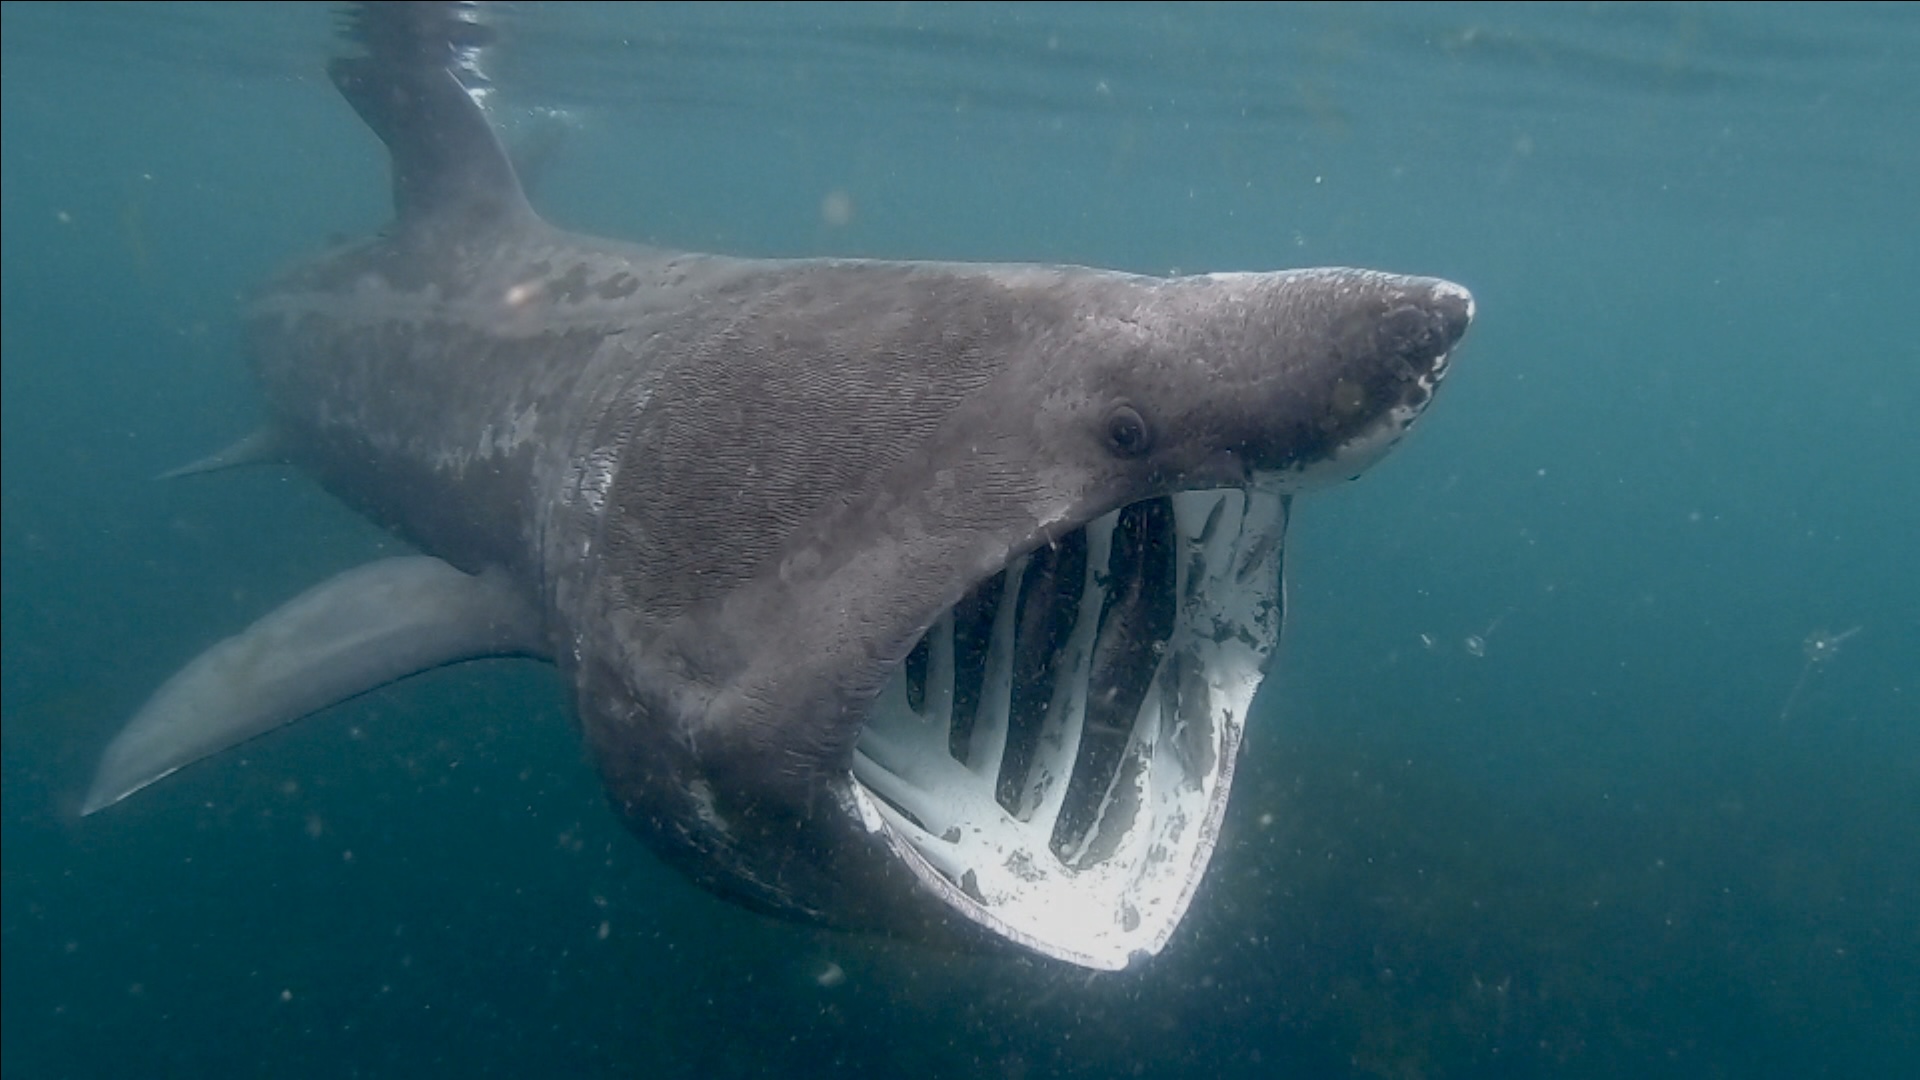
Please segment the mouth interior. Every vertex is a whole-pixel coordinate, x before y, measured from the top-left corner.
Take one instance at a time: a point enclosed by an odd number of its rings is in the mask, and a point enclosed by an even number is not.
[[[1129,504],[1010,564],[935,622],[881,694],[859,739],[854,759],[855,803],[869,828],[883,832],[908,867],[961,914],[1037,952],[1088,967],[1113,970],[1162,948],[1183,916],[1214,847],[1247,711],[1278,639],[1283,617],[1282,562],[1289,501],[1283,493],[1258,488],[1188,492]]]

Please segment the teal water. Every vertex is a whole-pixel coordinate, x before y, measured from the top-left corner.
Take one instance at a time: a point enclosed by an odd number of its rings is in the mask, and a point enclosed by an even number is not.
[[[566,227],[754,256],[830,254],[1093,263],[1150,272],[1348,263],[1451,277],[1474,288],[1482,314],[1442,398],[1413,440],[1360,482],[1299,504],[1288,648],[1255,718],[1220,853],[1181,934],[1144,972],[1093,977],[1034,962],[956,957],[765,921],[698,892],[619,830],[577,745],[556,678],[534,663],[467,664],[360,699],[81,820],[76,808],[103,743],[155,685],[196,651],[312,582],[396,547],[298,476],[269,469],[157,484],[151,477],[247,432],[257,415],[235,324],[239,299],[276,268],[385,218],[384,159],[322,77],[331,20],[319,5],[0,4],[0,342],[2,375],[1,1062],[11,1076],[1336,1076],[1897,1076],[1920,1060],[1920,340],[1920,7],[1909,5],[631,5],[521,4],[494,75],[513,104],[565,109],[573,127],[541,176],[535,202]]]

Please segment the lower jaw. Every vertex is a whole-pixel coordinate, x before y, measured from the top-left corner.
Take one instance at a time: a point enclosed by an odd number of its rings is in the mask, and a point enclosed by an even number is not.
[[[1180,921],[1214,849],[1248,709],[1279,639],[1283,614],[1282,568],[1288,501],[1281,493],[1258,489],[1184,492],[1110,513],[1050,547],[1023,557],[938,621],[877,700],[855,750],[855,810],[926,887],[959,914],[1034,952],[1094,969],[1118,969],[1163,947]]]

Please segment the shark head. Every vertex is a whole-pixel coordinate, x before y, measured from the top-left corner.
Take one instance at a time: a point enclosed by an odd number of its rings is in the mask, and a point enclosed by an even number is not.
[[[614,800],[631,826],[705,885],[752,904],[829,923],[890,929],[915,937],[1005,941],[1079,966],[1114,970],[1163,948],[1188,907],[1215,846],[1249,709],[1281,637],[1284,539],[1293,494],[1358,475],[1397,442],[1431,401],[1474,311],[1467,291],[1446,281],[1340,269],[1154,279],[1078,269],[813,262],[713,293],[740,297],[721,315],[672,332],[674,355],[694,358],[626,398],[628,438],[578,591],[607,632],[577,645],[575,672],[583,719]],[[699,548],[674,549],[679,534],[704,538]]]

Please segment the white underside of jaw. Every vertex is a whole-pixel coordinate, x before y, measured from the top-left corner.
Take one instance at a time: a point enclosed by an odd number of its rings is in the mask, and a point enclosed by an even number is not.
[[[1055,836],[1086,731],[1090,663],[1107,589],[1108,558],[1118,511],[1087,526],[1086,578],[1073,630],[1056,648],[1051,699],[1012,811],[1002,804],[1000,776],[1010,734],[1016,593],[1027,559],[1012,564],[994,622],[965,762],[950,750],[955,694],[954,613],[948,612],[929,632],[924,694],[915,710],[903,671],[884,690],[859,740],[853,764],[855,807],[869,829],[883,834],[913,872],[963,915],[1041,954],[1095,969],[1115,970],[1164,947],[1187,908],[1215,845],[1246,715],[1281,629],[1285,498],[1271,490],[1186,492],[1175,496],[1175,620],[1113,773],[1081,781],[1102,790],[1074,790],[1080,806],[1098,805],[1089,825]]]

